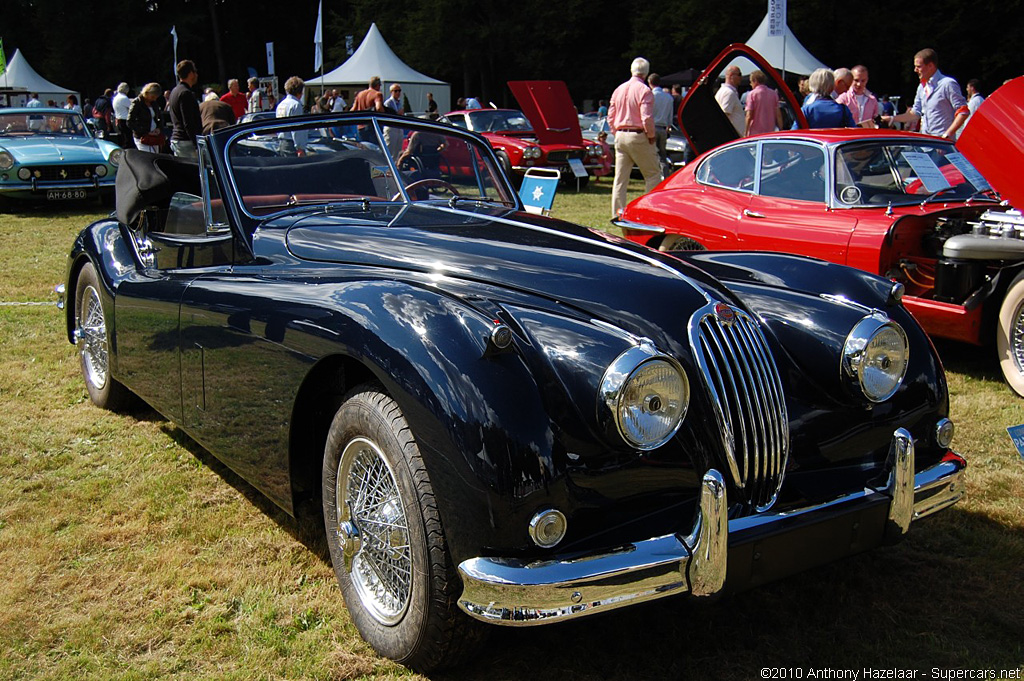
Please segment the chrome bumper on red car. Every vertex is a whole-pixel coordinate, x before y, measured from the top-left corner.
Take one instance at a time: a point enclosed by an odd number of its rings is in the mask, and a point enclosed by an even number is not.
[[[887,486],[876,489],[868,488],[824,503],[792,511],[767,513],[729,521],[725,484],[721,473],[711,468],[702,480],[698,512],[689,535],[672,534],[649,539],[601,553],[528,562],[516,559],[477,557],[462,562],[458,568],[465,587],[458,606],[474,618],[495,624],[516,626],[537,625],[591,614],[681,593],[703,596],[719,593],[725,585],[731,536],[782,524],[794,531],[821,518],[835,518],[886,500],[888,506],[883,538],[894,539],[904,535],[913,521],[953,505],[963,497],[965,463],[958,457],[951,457],[914,475],[914,442],[909,432],[901,428],[894,433],[889,454],[891,469]]]

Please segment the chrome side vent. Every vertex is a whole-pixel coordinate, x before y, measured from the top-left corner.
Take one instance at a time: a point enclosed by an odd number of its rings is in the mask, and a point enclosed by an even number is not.
[[[690,340],[716,415],[728,472],[741,499],[759,512],[769,509],[775,501],[783,480],[789,452],[788,417],[781,380],[769,347],[757,323],[742,311],[723,303],[712,303],[697,312],[690,320]]]

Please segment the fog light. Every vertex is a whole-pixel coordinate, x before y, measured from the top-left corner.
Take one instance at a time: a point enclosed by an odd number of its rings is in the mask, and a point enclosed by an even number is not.
[[[31,175],[31,171],[27,167],[23,167],[18,170],[18,176],[20,180],[26,181],[30,179]]]
[[[107,169],[105,165],[97,165],[94,170],[95,174],[99,177],[104,177],[107,173]]]
[[[548,548],[555,546],[564,538],[567,528],[567,520],[563,513],[553,508],[538,512],[532,519],[529,526],[529,533],[531,538],[539,547]]]
[[[942,448],[948,448],[952,441],[955,429],[952,421],[947,418],[943,418],[936,423],[935,435],[938,446]]]

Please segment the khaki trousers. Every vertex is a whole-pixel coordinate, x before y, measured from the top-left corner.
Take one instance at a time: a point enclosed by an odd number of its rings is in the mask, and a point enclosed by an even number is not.
[[[615,173],[612,194],[612,217],[616,219],[627,204],[627,186],[634,165],[638,167],[643,175],[646,186],[645,192],[650,192],[663,178],[655,144],[650,143],[645,133],[620,131],[615,134]]]

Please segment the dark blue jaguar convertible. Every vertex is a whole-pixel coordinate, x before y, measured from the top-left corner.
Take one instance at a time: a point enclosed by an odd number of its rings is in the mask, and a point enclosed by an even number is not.
[[[902,538],[917,520],[950,506],[963,496],[965,461],[950,449],[953,431],[943,370],[926,336],[901,303],[902,287],[878,276],[817,260],[771,253],[661,253],[595,230],[525,212],[488,143],[472,133],[416,119],[364,114],[254,121],[200,138],[198,163],[128,150],[117,173],[117,213],[83,230],[68,257],[67,336],[79,349],[86,388],[95,404],[120,411],[143,399],[289,513],[305,502],[321,502],[332,562],[351,616],[365,639],[383,655],[420,670],[454,663],[472,650],[487,626],[549,624],[678,594],[700,597],[746,588]]]

